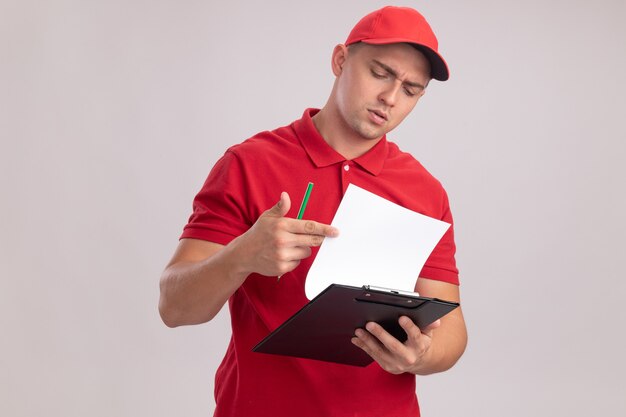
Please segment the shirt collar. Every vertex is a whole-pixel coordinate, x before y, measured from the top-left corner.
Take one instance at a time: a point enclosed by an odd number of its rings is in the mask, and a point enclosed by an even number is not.
[[[339,163],[346,161],[347,159],[330,147],[318,131],[313,122],[312,118],[320,109],[312,109],[305,110],[302,118],[293,123],[294,129],[304,149],[316,167],[324,167]],[[388,155],[388,143],[385,135],[375,146],[366,153],[352,161],[376,177],[382,171],[385,161]]]

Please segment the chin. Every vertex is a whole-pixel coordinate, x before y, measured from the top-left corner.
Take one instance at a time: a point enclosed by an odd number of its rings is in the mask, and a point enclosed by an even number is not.
[[[388,130],[382,126],[378,126],[374,125],[368,121],[353,119],[349,125],[356,134],[365,140],[375,140],[379,139],[386,134]]]
[[[378,139],[385,134],[385,129],[377,129],[373,128],[369,125],[361,125],[354,128],[355,132],[364,139],[369,140],[373,140]]]
[[[369,140],[375,140],[379,139],[387,133],[387,131],[383,129],[378,129],[374,130],[370,129],[366,130],[364,129],[359,132],[359,133],[364,139]]]
[[[369,140],[377,140],[384,136],[384,133],[381,134],[364,135],[360,135],[364,138],[362,139]]]

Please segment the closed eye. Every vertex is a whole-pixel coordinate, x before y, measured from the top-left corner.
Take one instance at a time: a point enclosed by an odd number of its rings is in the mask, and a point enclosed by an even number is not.
[[[382,79],[386,79],[390,78],[397,79],[398,77],[397,72],[392,68],[384,64],[377,60],[373,60],[370,70],[372,74],[375,78]],[[410,81],[406,80],[402,80],[405,94],[409,97],[421,96],[425,90],[425,86],[420,83]]]
[[[412,88],[406,87],[404,89],[406,95],[410,97],[413,97],[419,93],[415,91]]]
[[[371,73],[375,78],[382,79],[384,79],[388,77],[388,74],[386,73],[382,73],[373,69],[372,68]]]

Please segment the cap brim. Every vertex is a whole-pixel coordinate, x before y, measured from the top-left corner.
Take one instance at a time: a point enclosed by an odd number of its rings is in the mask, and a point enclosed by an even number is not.
[[[449,79],[449,72],[447,64],[443,58],[437,52],[426,46],[418,43],[414,41],[401,38],[385,38],[381,39],[363,39],[359,42],[376,45],[380,45],[398,43],[407,43],[412,45],[426,56],[430,63],[431,67],[431,78],[441,81],[445,81]]]

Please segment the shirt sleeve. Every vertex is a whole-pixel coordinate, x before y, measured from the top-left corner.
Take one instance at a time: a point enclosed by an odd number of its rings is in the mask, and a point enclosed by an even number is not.
[[[451,224],[450,227],[436,246],[426,262],[419,276],[425,278],[447,282],[456,285],[460,285],[459,276],[459,272],[457,267],[455,257],[456,247],[454,239],[454,225],[447,195],[444,190],[441,213],[442,212],[441,220]]]
[[[239,159],[232,151],[228,150],[220,160],[214,165],[201,189],[194,199],[193,204],[193,211],[185,227],[180,238],[191,238],[205,240],[224,245],[228,244],[232,240],[249,229],[252,224],[247,213],[244,196],[246,187],[245,175]]]

